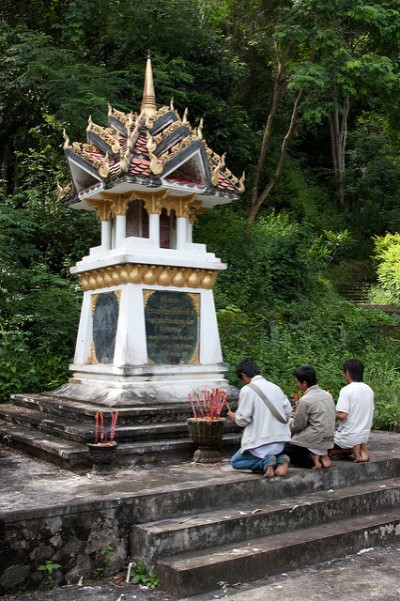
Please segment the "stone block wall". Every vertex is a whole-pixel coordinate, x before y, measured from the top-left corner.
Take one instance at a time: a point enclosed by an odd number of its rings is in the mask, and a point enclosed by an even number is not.
[[[130,530],[133,518],[131,504],[122,506],[104,503],[100,505],[67,507],[56,508],[45,513],[37,511],[16,514],[0,521],[0,594],[61,584],[77,583],[82,576],[86,581],[91,580],[120,571],[126,562],[129,552]],[[55,568],[55,563],[61,567]]]

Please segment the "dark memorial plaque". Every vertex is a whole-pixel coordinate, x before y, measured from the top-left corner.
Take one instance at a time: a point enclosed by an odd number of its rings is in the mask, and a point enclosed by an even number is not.
[[[96,359],[100,363],[109,364],[113,362],[114,353],[119,312],[119,305],[117,296],[113,291],[106,293],[102,293],[97,296],[93,318],[93,341]]]
[[[147,291],[145,293],[145,320],[148,361],[158,364],[169,364],[198,363],[199,317],[198,319],[200,295],[192,293],[161,291]]]

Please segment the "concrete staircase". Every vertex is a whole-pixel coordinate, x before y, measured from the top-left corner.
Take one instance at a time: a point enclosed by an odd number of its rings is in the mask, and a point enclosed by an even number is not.
[[[372,285],[364,281],[360,282],[354,281],[347,284],[343,284],[338,287],[337,292],[344,298],[350,302],[358,305],[361,304],[369,304],[369,297],[368,297],[370,286]]]
[[[89,466],[89,456],[86,443],[94,441],[95,416],[97,411],[103,411],[105,422],[109,424],[114,409],[83,402],[67,400],[43,393],[29,395],[17,394],[12,397],[12,404],[0,405],[0,436],[5,443],[31,455],[54,463],[68,469],[83,468]],[[169,460],[190,459],[193,455],[195,447],[188,435],[186,419],[192,416],[189,404],[158,405],[120,408],[115,439],[119,443],[118,451],[119,463],[129,462],[136,465],[154,463],[162,456],[163,461]],[[233,448],[237,448],[240,438],[240,432],[227,421],[221,451],[231,453]]]
[[[76,474],[57,469],[47,462],[36,462],[24,455],[2,448],[2,509],[0,515],[2,542],[0,557],[0,594],[28,590],[39,587],[37,566],[48,558],[61,564],[64,581],[77,582],[79,578],[89,579],[101,560],[101,549],[110,545],[116,558],[111,570],[125,572],[127,562],[142,560],[148,571],[152,566],[160,580],[160,589],[178,598],[191,598],[198,593],[216,591],[221,595],[220,581],[232,584],[261,579],[356,552],[366,548],[400,543],[400,436],[392,433],[372,433],[370,442],[371,462],[362,464],[336,460],[331,468],[314,471],[291,467],[284,478],[265,479],[259,475],[231,470],[228,462],[198,467],[188,461],[147,465],[143,468],[128,463],[111,474]],[[37,557],[38,540],[43,554]]]
[[[148,568],[154,567],[162,589],[179,598],[218,589],[218,583],[222,581],[232,584],[261,578],[330,559],[376,545],[381,545],[400,539],[400,460],[393,459],[367,464],[355,464],[336,461],[331,469],[315,472],[290,468],[288,477],[268,480],[257,478],[247,480],[245,490],[239,482],[224,483],[206,491],[200,486],[180,495],[159,495],[156,504],[150,503],[143,507],[139,522],[131,527],[131,553],[133,558],[142,560]]]

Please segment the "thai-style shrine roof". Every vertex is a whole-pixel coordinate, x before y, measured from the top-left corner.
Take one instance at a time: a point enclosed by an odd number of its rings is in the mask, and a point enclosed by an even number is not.
[[[135,190],[159,191],[168,190],[176,195],[196,194],[204,207],[227,203],[238,198],[244,190],[244,174],[240,180],[225,167],[225,154],[220,156],[209,148],[203,137],[203,119],[195,129],[188,122],[186,109],[181,117],[172,104],[157,109],[155,98],[151,62],[148,58],[140,114],[125,113],[108,105],[108,127],[97,125],[89,116],[86,143],[71,142],[64,132],[64,148],[71,175],[71,184],[64,189],[59,188],[59,198],[64,205],[80,209],[92,209],[90,201],[100,197],[105,192],[120,194]]]

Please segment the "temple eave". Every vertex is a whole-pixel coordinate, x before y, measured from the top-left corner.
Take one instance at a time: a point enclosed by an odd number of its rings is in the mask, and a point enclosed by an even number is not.
[[[204,186],[197,186],[192,183],[185,185],[167,185],[159,180],[151,180],[134,176],[125,176],[118,178],[118,181],[110,181],[99,182],[87,189],[82,190],[76,193],[73,197],[69,198],[65,206],[72,207],[76,209],[91,209],[93,208],[84,201],[89,200],[102,200],[102,194],[106,191],[116,195],[145,190],[159,192],[164,190],[177,197],[195,193],[202,202],[210,206],[229,203],[233,200],[238,199],[238,194],[228,191],[214,190],[210,190]]]

